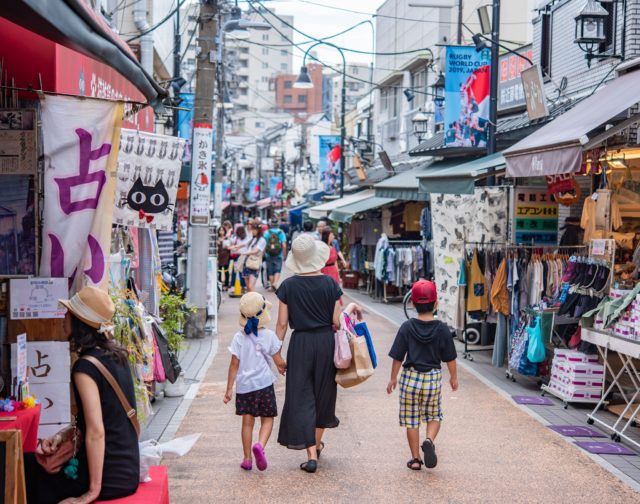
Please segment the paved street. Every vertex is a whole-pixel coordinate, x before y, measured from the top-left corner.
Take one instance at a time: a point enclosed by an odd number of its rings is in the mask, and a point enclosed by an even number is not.
[[[275,444],[276,431],[267,450],[270,466],[266,473],[245,473],[238,467],[242,457],[240,438],[240,418],[235,416],[233,406],[222,403],[229,357],[226,347],[237,329],[238,300],[225,298],[220,315],[219,350],[177,435],[203,432],[200,442],[185,458],[169,461],[172,503],[234,502],[405,502],[415,499],[439,502],[548,502],[584,501],[587,494],[590,502],[624,503],[639,502],[638,494],[594,462],[582,452],[563,440],[463,369],[459,372],[460,390],[455,394],[445,385],[444,402],[445,421],[437,445],[440,465],[434,470],[413,472],[404,466],[409,457],[403,429],[397,426],[397,394],[390,398],[385,391],[391,361],[385,356],[395,333],[395,325],[372,313],[365,314],[374,333],[380,363],[375,375],[365,383],[351,390],[339,390],[337,411],[342,425],[325,436],[326,448],[316,475],[302,473],[297,466],[306,459],[304,452],[289,451]],[[284,379],[277,383],[279,409],[283,405]],[[269,296],[276,305],[275,295]]]

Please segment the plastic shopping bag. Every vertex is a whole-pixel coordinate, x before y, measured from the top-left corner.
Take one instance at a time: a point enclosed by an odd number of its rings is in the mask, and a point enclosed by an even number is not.
[[[528,338],[528,342],[527,357],[530,362],[535,363],[542,363],[546,358],[546,351],[542,335],[541,321],[540,317],[535,317],[535,326],[527,328]]]
[[[151,466],[158,465],[163,457],[172,458],[176,458],[186,455],[193,447],[201,435],[201,433],[197,433],[174,439],[164,443],[159,443],[155,440],[144,441],[139,444],[140,456],[140,483],[152,481],[149,475],[149,469]]]
[[[334,359],[334,364],[337,369],[345,369],[350,366],[352,359],[351,349],[349,343],[349,337],[348,330],[345,325],[344,319],[341,319],[342,321],[341,327],[334,333],[335,340]]]

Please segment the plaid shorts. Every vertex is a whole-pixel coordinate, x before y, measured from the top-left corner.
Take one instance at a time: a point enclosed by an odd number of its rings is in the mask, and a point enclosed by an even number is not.
[[[441,409],[441,370],[435,369],[428,372],[420,372],[412,368],[404,368],[401,374],[399,382],[400,396],[400,403],[399,420],[401,426],[411,428],[419,428],[420,424],[432,421],[442,421],[443,417]]]

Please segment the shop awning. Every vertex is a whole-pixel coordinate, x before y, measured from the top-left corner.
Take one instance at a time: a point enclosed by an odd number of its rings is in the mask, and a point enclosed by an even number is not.
[[[502,153],[497,153],[440,170],[435,170],[419,175],[419,193],[442,194],[474,194],[475,181],[486,176],[489,171],[493,169],[504,172],[505,161]]]
[[[419,176],[431,172],[437,172],[441,170],[457,164],[457,162],[452,160],[447,160],[434,163],[427,162],[413,169],[389,178],[381,182],[374,185],[376,196],[380,197],[398,199],[406,201],[429,201],[429,194],[420,192],[419,187]]]
[[[354,215],[368,211],[394,202],[396,198],[389,198],[373,196],[366,199],[343,206],[338,207],[329,214],[329,219],[339,222],[346,223],[350,223]]]
[[[257,201],[256,205],[258,209],[263,209],[269,207],[272,203],[272,198],[268,197]]]
[[[511,177],[527,177],[571,173],[578,171],[581,165],[584,145],[589,143],[588,134],[625,111],[640,101],[640,71],[634,71],[610,81],[605,87],[581,101],[568,111],[503,152],[506,159],[507,175]]]
[[[304,209],[308,208],[309,204],[307,203],[302,203],[302,204],[292,207],[288,209],[288,213],[291,215],[301,215]]]
[[[59,44],[97,60],[115,69],[138,89],[151,105],[159,105],[162,98],[168,93],[146,73],[131,50],[91,8],[82,0],[13,0],[0,3],[0,16],[12,22]]]
[[[360,201],[376,195],[373,190],[367,190],[349,195],[312,207],[305,211],[312,219],[321,219],[325,218],[336,208]]]

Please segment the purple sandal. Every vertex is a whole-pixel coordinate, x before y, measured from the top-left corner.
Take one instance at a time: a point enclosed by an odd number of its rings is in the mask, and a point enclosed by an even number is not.
[[[252,449],[256,462],[258,470],[262,471],[266,470],[268,465],[267,460],[263,446],[259,443],[254,444]]]
[[[240,466],[243,470],[248,471],[252,470],[252,460],[250,459],[244,459],[240,465]]]

